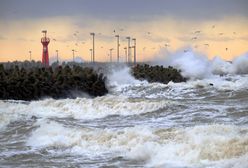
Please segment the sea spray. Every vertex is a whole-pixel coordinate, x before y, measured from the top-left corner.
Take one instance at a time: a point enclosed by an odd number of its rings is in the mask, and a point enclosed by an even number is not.
[[[235,74],[248,74],[248,53],[245,54],[238,57],[233,60],[233,67]]]
[[[193,80],[198,79],[212,78],[214,74],[215,75],[241,74],[247,74],[248,72],[248,53],[239,56],[233,59],[233,61],[228,61],[224,60],[217,56],[215,57],[211,60],[207,58],[208,57],[203,54],[202,54],[195,52],[191,49],[190,49],[183,51],[184,50],[179,50],[175,52],[171,53],[166,50],[161,50],[159,54],[155,58],[152,63],[165,66],[172,66],[178,69],[182,70],[182,75]]]
[[[113,86],[114,84],[114,86],[123,85],[129,85],[142,83],[140,81],[135,79],[131,74],[130,71],[131,69],[127,66],[122,69],[117,69],[119,70],[113,69],[112,70],[112,71],[110,75],[108,77],[109,81],[109,85]]]
[[[161,64],[165,66],[172,66],[182,71],[182,75],[187,78],[196,79],[202,79],[210,76],[211,74],[211,70],[209,66],[209,62],[207,58],[204,55],[196,54],[191,50],[184,52],[180,50],[174,53],[168,53],[168,55],[166,57],[162,58],[159,59],[160,63],[158,64]]]

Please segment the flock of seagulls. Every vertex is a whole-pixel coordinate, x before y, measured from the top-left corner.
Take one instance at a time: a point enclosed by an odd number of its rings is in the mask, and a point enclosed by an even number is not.
[[[80,44],[85,44],[85,42],[83,41],[80,42],[78,37],[79,33],[80,32],[76,30],[72,35],[75,40],[74,47],[71,48],[75,48],[80,46]],[[193,32],[193,36],[194,35],[190,40],[192,40],[193,43],[197,41],[198,40],[200,40],[201,36],[204,33],[200,30],[197,30]],[[164,47],[164,48],[168,49],[170,47],[170,43],[168,42],[163,45],[164,46],[159,45],[158,47],[149,47],[150,48],[148,49],[154,50],[159,47],[160,48]],[[124,28],[120,28],[112,30],[112,33],[115,34],[125,31]],[[152,36],[152,32],[148,31],[143,35],[148,35],[146,36],[150,37]],[[206,47],[210,47],[210,44],[208,43],[201,44]],[[146,51],[148,48],[148,47],[144,46],[142,49],[142,51]],[[219,36],[223,36],[224,34],[223,32],[219,32],[218,34]],[[194,45],[194,49],[195,47],[196,49],[200,47],[199,44],[198,45]],[[217,27],[214,25],[212,25],[211,28],[214,29]],[[101,33],[98,33],[96,34],[100,36],[104,34]],[[56,42],[57,41],[54,37],[52,40]],[[182,51],[185,52],[189,52],[186,49]],[[101,49],[104,49],[104,46],[100,46]],[[71,47],[71,46],[67,44],[66,47]],[[225,51],[228,51],[228,49],[226,46]],[[236,32],[233,32],[233,35],[236,35]],[[126,39],[122,39],[121,41],[126,41]],[[77,51],[73,49],[75,53]],[[168,41],[170,41],[169,39]]]

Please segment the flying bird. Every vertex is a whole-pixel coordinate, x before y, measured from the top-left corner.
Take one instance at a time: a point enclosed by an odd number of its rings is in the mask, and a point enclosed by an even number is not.
[[[195,31],[195,34],[200,33],[202,32],[200,31]]]
[[[204,44],[205,46],[209,46],[209,44]]]
[[[215,27],[215,25],[213,25],[212,28],[213,30]]]
[[[53,41],[56,41],[56,39],[53,39]]]
[[[192,40],[196,40],[197,38],[198,37],[193,37]]]
[[[220,36],[224,34],[225,33],[219,33]]]
[[[148,35],[152,34],[150,33],[152,32],[147,32]]]
[[[226,48],[226,52],[228,49],[229,48]]]

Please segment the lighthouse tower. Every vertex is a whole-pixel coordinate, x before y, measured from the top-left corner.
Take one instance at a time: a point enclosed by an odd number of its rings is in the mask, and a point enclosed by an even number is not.
[[[42,33],[44,34],[42,38],[41,37],[41,42],[43,46],[42,57],[42,63],[44,67],[49,67],[49,58],[48,49],[48,45],[50,41],[51,40],[47,37],[46,36],[47,31],[45,30],[43,30]]]

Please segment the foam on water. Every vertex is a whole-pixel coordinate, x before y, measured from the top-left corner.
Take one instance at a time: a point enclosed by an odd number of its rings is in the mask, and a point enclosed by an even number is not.
[[[87,153],[100,154],[107,151],[113,154],[117,154],[128,159],[145,162],[148,167],[181,166],[200,167],[204,166],[223,167],[229,167],[234,165],[243,167],[247,166],[248,156],[248,128],[231,125],[205,125],[186,128],[172,128],[174,129],[151,128],[144,126],[139,126],[114,130],[107,129],[87,128],[70,128],[54,122],[41,121],[36,123],[41,126],[35,130],[27,141],[27,145],[36,148],[45,148],[49,147],[62,148],[69,152],[79,155]]]
[[[27,104],[7,102],[0,101],[0,122],[1,120],[0,128],[8,125],[11,121],[15,121],[21,118],[31,118],[33,115],[37,117],[45,118],[52,117],[65,118],[70,117],[76,119],[92,119],[105,117],[109,115],[136,115],[138,114],[152,112],[168,106],[174,102],[166,100],[157,101],[155,100],[142,99],[138,99],[134,100],[124,96],[120,96],[106,95],[108,96],[99,97],[92,99],[87,98],[67,99],[60,100],[48,99],[37,101],[33,101]]]

